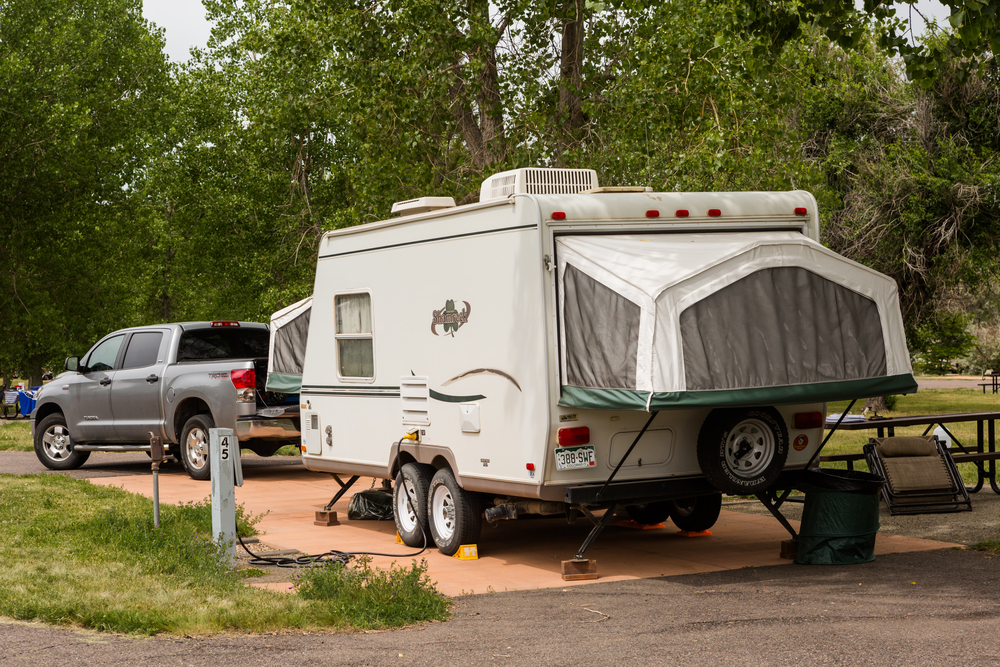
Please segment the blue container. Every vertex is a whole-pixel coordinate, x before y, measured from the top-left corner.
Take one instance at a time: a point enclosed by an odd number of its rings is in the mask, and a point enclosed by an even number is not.
[[[36,405],[36,400],[33,395],[23,391],[19,391],[19,408],[21,415],[26,417],[31,415]]]

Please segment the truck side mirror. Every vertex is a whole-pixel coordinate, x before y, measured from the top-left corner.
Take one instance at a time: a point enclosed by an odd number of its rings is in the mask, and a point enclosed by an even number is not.
[[[73,372],[77,372],[79,368],[79,357],[74,356],[66,358],[64,365],[65,370]]]

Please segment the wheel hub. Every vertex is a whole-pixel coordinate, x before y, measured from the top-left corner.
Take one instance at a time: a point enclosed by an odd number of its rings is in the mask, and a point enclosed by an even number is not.
[[[208,444],[206,435],[202,429],[194,428],[189,433],[187,441],[187,458],[189,463],[195,468],[200,469],[205,465],[208,451]]]
[[[752,478],[761,474],[767,467],[773,459],[775,454],[775,438],[769,427],[759,420],[753,419],[748,419],[741,422],[734,427],[728,436],[725,447],[725,458],[728,468],[739,477]]]
[[[70,453],[71,441],[68,433],[63,427],[55,426],[48,430],[43,437],[43,443],[47,454],[54,460],[64,460]]]

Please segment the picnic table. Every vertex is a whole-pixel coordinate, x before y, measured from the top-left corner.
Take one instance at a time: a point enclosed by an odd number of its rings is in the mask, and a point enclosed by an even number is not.
[[[989,412],[919,415],[856,421],[846,419],[836,426],[837,418],[828,419],[826,423],[827,428],[835,427],[839,430],[877,430],[877,437],[894,436],[896,427],[915,426],[927,426],[922,435],[926,435],[936,426],[941,426],[952,439],[951,453],[955,463],[975,463],[978,471],[977,485],[968,488],[969,493],[975,493],[981,490],[988,479],[994,492],[1000,494],[996,471],[996,462],[1000,457],[1000,452],[996,452],[996,432],[995,423],[1000,417],[1000,411]],[[964,446],[951,432],[946,425],[963,422],[977,422],[977,442],[974,449]],[[864,459],[864,453],[820,456],[820,462],[847,462],[849,470],[853,470],[853,462]],[[960,453],[953,453],[956,447]]]
[[[987,387],[992,387],[992,394],[997,394],[1000,389],[1000,371],[995,370],[990,372],[984,372],[981,379],[987,379],[990,381],[978,383],[978,386],[982,387],[984,395]]]

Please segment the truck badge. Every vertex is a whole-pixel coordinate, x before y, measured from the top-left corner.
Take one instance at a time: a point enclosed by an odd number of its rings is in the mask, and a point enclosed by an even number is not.
[[[469,302],[463,301],[465,308],[461,311],[457,311],[455,307],[455,300],[447,300],[444,308],[432,311],[432,321],[431,330],[434,335],[439,335],[436,329],[437,325],[443,325],[444,333],[449,334],[454,338],[454,332],[458,330],[462,325],[466,324],[471,313],[471,306]]]

